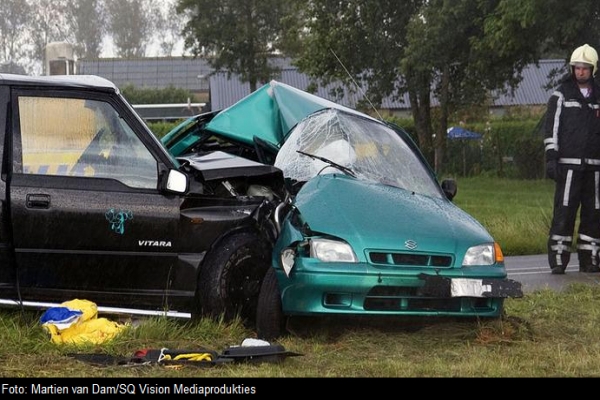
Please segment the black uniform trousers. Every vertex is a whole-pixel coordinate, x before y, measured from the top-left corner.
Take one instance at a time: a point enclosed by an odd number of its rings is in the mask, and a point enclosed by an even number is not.
[[[592,169],[576,170],[572,169],[568,166],[558,164],[555,189],[553,218],[548,241],[548,254],[550,268],[559,267],[566,269],[570,259],[570,255],[573,242],[573,234],[578,210],[580,210],[580,217],[577,240],[577,247],[580,269],[584,269],[598,265],[598,255],[600,248],[600,205],[599,192],[600,171]]]

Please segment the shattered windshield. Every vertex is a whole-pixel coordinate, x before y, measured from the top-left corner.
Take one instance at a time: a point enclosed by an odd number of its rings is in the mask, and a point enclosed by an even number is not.
[[[317,175],[327,173],[343,173],[354,174],[357,179],[372,181],[412,191],[421,194],[434,197],[443,197],[436,183],[419,158],[395,131],[386,125],[371,119],[334,109],[327,109],[311,115],[303,120],[292,130],[277,156],[275,166],[283,170],[285,177],[300,181],[307,181]],[[336,164],[349,169],[351,173],[336,168]]]

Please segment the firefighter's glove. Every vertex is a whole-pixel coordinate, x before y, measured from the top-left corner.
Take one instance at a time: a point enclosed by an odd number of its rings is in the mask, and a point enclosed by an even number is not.
[[[557,164],[557,160],[548,160],[546,163],[546,176],[550,179],[556,181],[557,175],[557,168],[558,168]]]

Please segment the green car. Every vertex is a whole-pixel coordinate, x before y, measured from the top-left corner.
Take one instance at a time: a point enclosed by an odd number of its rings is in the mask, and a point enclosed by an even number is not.
[[[226,110],[197,119],[197,137],[216,144],[220,151],[227,147],[256,161],[271,164],[283,171],[288,195],[281,199],[274,217],[278,232],[273,247],[271,265],[263,279],[258,298],[255,326],[259,337],[270,340],[286,333],[286,322],[293,316],[438,316],[497,317],[502,315],[504,298],[523,296],[520,283],[508,279],[501,248],[481,224],[451,201],[456,192],[456,183],[451,180],[438,183],[435,175],[408,134],[400,128],[281,83],[273,81]],[[183,140],[174,140],[178,135],[173,133],[162,141],[173,150]],[[194,145],[202,140],[192,140],[178,152],[199,151]]]

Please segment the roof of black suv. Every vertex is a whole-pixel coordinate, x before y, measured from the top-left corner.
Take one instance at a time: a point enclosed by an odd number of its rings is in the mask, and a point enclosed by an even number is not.
[[[115,84],[104,78],[93,75],[65,75],[43,76],[31,76],[12,74],[6,74],[2,73],[0,76],[0,84],[26,85],[43,86],[56,86],[78,88],[86,88],[103,89],[118,92],[119,90]]]

